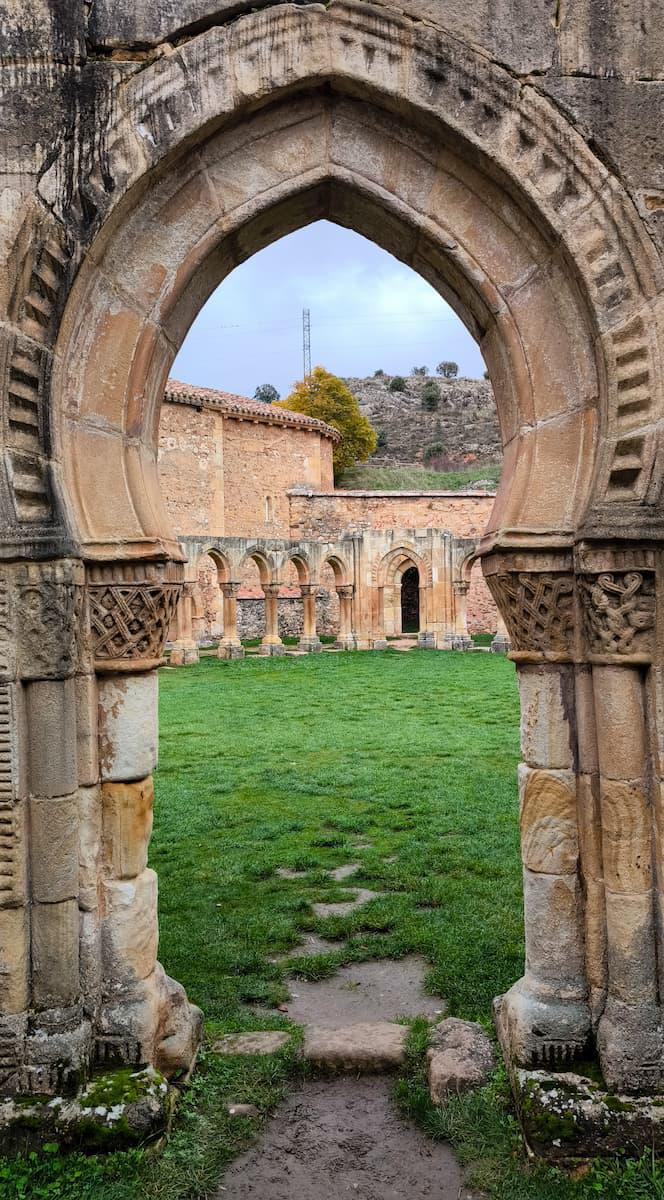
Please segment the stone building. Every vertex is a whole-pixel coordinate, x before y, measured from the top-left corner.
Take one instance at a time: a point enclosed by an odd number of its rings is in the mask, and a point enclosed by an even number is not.
[[[399,256],[450,299],[481,346],[496,397],[505,459],[500,485],[479,549],[485,578],[508,627],[521,692],[520,822],[525,924],[525,972],[496,1003],[497,1028],[517,1095],[544,1063],[577,1067],[593,1056],[609,1089],[631,1100],[603,1108],[594,1126],[598,1148],[606,1122],[638,1116],[630,1144],[661,1148],[664,1077],[664,488],[664,162],[662,144],[664,29],[657,0],[560,4],[552,0],[409,0],[333,0],[327,5],[215,0],[6,0],[1,10],[3,119],[0,134],[0,335],[2,571],[0,575],[0,1093],[8,1122],[28,1097],[74,1091],[101,1063],[151,1063],[173,1077],[192,1068],[200,1038],[201,1014],[158,963],[157,876],[147,865],[157,733],[157,680],[167,632],[184,584],[183,554],[161,495],[157,464],[158,417],[166,380],[187,331],[209,294],[235,266],[278,237],[320,218],[340,222]]]
[[[159,471],[165,503],[188,561],[187,581],[172,631],[172,663],[196,661],[198,644],[219,638],[220,654],[239,653],[240,638],[261,637],[263,653],[282,653],[281,636],[296,634],[303,649],[319,649],[319,634],[334,634],[345,648],[382,648],[388,638],[407,631],[418,636],[423,645],[460,649],[470,644],[469,632],[496,632],[498,613],[474,556],[492,507],[493,493],[349,492],[333,489],[332,451],[339,434],[320,421],[250,399],[169,380],[162,405],[159,444]]]

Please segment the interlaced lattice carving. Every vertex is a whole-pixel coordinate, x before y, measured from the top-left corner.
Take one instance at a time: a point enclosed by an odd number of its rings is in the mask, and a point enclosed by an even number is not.
[[[582,601],[585,632],[591,652],[602,654],[649,654],[652,647],[652,631],[655,620],[655,582],[653,573],[637,571],[626,571],[580,577],[579,584]]]
[[[176,610],[181,591],[182,584],[157,581],[118,582],[89,585],[88,591],[93,654],[96,661],[114,659],[126,660],[157,659],[161,657],[170,624]]]
[[[487,582],[508,628],[514,650],[542,652],[564,652],[571,649],[574,620],[573,611],[573,577],[567,573],[511,572],[506,574],[489,576]]]

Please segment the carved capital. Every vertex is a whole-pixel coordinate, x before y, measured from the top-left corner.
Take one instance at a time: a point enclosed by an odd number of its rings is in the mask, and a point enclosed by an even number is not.
[[[456,594],[461,595],[465,595],[468,593],[470,585],[468,581],[458,580],[453,581],[453,589]]]
[[[227,582],[222,582],[220,586],[223,596],[227,599],[237,599],[240,586],[240,582],[231,581]]]
[[[304,583],[299,585],[301,594],[302,597],[309,596],[317,596],[320,587],[316,584],[310,583]]]
[[[262,585],[263,594],[267,598],[278,598],[280,590],[282,585],[279,583],[270,583]]]
[[[653,652],[655,617],[655,575],[653,571],[631,569],[579,575],[578,585],[583,617],[584,632],[590,659],[649,662]]]
[[[354,584],[345,584],[343,585],[339,585],[336,589],[337,593],[340,598],[352,598],[354,593]]]
[[[182,592],[181,567],[177,564],[137,564],[94,565],[88,569],[87,594],[94,664],[97,671],[145,670],[161,664],[164,644]]]
[[[546,572],[510,571],[506,573],[487,575],[487,583],[506,624],[514,652],[558,659],[570,658],[574,648],[574,577],[570,571]]]
[[[65,678],[75,673],[79,661],[80,639],[82,633],[83,575],[81,564],[74,561],[65,560],[60,562],[26,564],[17,571],[15,579],[15,591],[17,654],[18,674],[25,679],[48,678]],[[9,620],[9,606],[5,603],[5,616]]]

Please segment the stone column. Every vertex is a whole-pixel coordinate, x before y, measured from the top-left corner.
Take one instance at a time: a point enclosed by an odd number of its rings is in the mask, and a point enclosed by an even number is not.
[[[300,584],[300,590],[303,601],[303,633],[298,642],[299,648],[308,652],[317,652],[322,651],[322,644],[318,635],[316,625],[317,621],[316,614],[316,598],[319,590],[318,585],[310,583]]]
[[[598,1022],[597,1042],[602,1070],[608,1085],[616,1090],[650,1092],[660,1089],[664,1073],[664,1043],[657,963],[659,892],[661,885],[661,849],[659,821],[659,790],[651,774],[658,755],[647,722],[647,690],[654,642],[655,606],[655,578],[651,553],[623,551],[603,556],[592,550],[583,554],[580,584],[592,676],[597,733],[603,874],[605,892],[608,977],[606,1003]],[[656,719],[653,711],[650,728],[654,731]]]
[[[340,625],[339,634],[335,643],[336,648],[347,650],[356,649],[357,643],[352,628],[352,601],[354,589],[352,584],[338,585],[336,589],[339,599]]]
[[[522,1066],[570,1064],[588,1050],[591,1028],[585,960],[583,886],[580,873],[576,767],[577,751],[574,660],[576,643],[574,578],[566,555],[541,554],[492,557],[483,567],[494,598],[505,618],[518,671],[521,700],[521,747],[523,760],[519,770],[521,848],[523,864],[526,953],[525,975],[495,1004],[499,1034],[508,1059]]]
[[[193,1063],[200,1035],[201,1013],[189,1004],[182,986],[168,978],[156,958],[158,935],[156,874],[145,865],[152,824],[152,773],[157,761],[157,669],[161,662],[166,631],[180,595],[177,564],[130,563],[89,566],[87,587],[93,660],[97,676],[98,708],[98,748],[101,800],[99,808],[86,801],[80,853],[89,919],[85,947],[88,974],[92,976],[95,946],[99,947],[100,980],[94,1023],[96,1060],[101,1063],[150,1063],[167,1074],[186,1073]]]
[[[176,636],[171,650],[170,665],[175,666],[180,666],[198,663],[200,658],[198,646],[193,634],[193,584],[185,583],[177,607],[175,619],[176,629]]]
[[[237,598],[240,585],[238,582],[229,581],[220,584],[223,597],[223,623],[224,631],[218,647],[218,657],[224,659],[241,659],[246,655],[239,637],[237,615]]]
[[[467,621],[467,597],[469,589],[469,583],[462,580],[455,580],[453,584],[455,620],[455,632],[453,648],[457,650],[464,650],[471,649],[473,644],[468,632]]]
[[[419,592],[419,622],[420,626],[417,639],[419,647],[423,648],[432,649],[436,648],[436,634],[429,629],[430,607],[430,598],[431,588],[420,577]]]
[[[507,627],[499,609],[497,612],[497,630],[490,646],[490,651],[498,653],[508,653],[511,647]]]
[[[385,588],[382,586],[377,586],[374,590],[373,603],[374,601],[373,622],[373,629],[371,643],[371,648],[375,650],[382,650],[387,649],[388,645],[384,625],[384,596]]]
[[[281,585],[277,583],[263,584],[263,590],[265,601],[266,632],[262,640],[258,651],[262,655],[275,656],[285,654],[285,648],[278,631],[278,598]]]

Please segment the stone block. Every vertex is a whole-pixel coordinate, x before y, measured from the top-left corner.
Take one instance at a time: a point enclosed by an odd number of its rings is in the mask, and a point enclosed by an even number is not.
[[[80,910],[79,917],[79,972],[82,1002],[85,1011],[91,1015],[96,1013],[101,994],[102,962],[101,919],[99,909],[88,910]]]
[[[94,674],[75,677],[77,753],[78,786],[92,786],[99,780],[98,736],[98,703],[97,682]]]
[[[575,701],[573,668],[566,665],[522,665],[518,671],[521,704],[521,750],[524,761],[532,767],[563,769],[573,767],[576,732],[575,723]]]
[[[534,872],[523,867],[526,946],[526,972],[536,980],[539,988],[546,995],[577,998],[585,993],[585,973],[582,893],[577,875],[562,876]]]
[[[490,1079],[495,1063],[492,1043],[481,1025],[454,1018],[448,1018],[438,1024],[434,1032],[432,1042],[427,1054],[429,1086],[433,1103],[441,1103],[452,1093],[457,1093],[484,1085]]]
[[[104,676],[99,679],[99,739],[101,780],[117,782],[140,780],[151,774],[157,764],[158,731],[157,704],[158,683],[156,670],[137,674],[120,674]]]
[[[51,903],[75,898],[78,893],[78,853],[79,847],[78,824],[78,798],[76,794],[69,797],[54,799],[30,799],[31,844],[30,853],[33,900]]]
[[[575,871],[579,855],[576,803],[575,777],[572,772],[536,770],[521,766],[519,770],[521,850],[524,865],[532,871],[556,875],[568,875]]]
[[[601,880],[603,876],[602,847],[602,831],[600,811],[600,789],[598,776],[580,775],[576,778],[578,830],[581,862],[585,879]]]
[[[652,814],[644,786],[639,783],[631,783],[601,778],[600,798],[602,819],[602,844],[604,876],[607,888],[614,893],[628,893],[649,892],[652,885]]]
[[[32,904],[32,987],[34,1004],[39,1008],[49,1008],[74,1004],[79,994],[79,912],[76,900],[67,900],[56,903],[48,904]]]
[[[102,818],[101,789],[99,785],[89,788],[80,788],[78,792],[79,820],[79,843],[78,850],[79,872],[79,905],[83,910],[90,911],[97,908],[99,901],[99,879],[101,863]]]
[[[131,878],[140,874],[147,865],[148,846],[152,830],[153,814],[153,790],[152,777],[137,783],[106,783],[102,786],[104,860],[107,867],[116,878]]]
[[[405,1049],[409,1027],[389,1022],[355,1024],[336,1029],[310,1026],[306,1028],[302,1054],[303,1058],[313,1066],[333,1071],[378,1071],[397,1068],[405,1063]]]
[[[74,680],[35,681],[27,685],[27,705],[29,752],[29,788],[32,795],[47,798],[70,795],[77,789],[77,765]]]
[[[0,909],[0,1014],[21,1013],[29,1004],[29,929],[28,912],[25,907]]]
[[[645,721],[643,687],[639,670],[628,666],[603,666],[592,668],[600,768],[603,778],[623,780],[640,779],[646,774]]]
[[[281,1050],[291,1042],[291,1035],[285,1031],[258,1031],[246,1033],[230,1034],[216,1040],[212,1047],[215,1053],[225,1055],[249,1056],[271,1054]]]
[[[654,1003],[657,995],[655,940],[654,897],[652,892],[642,892],[632,895],[613,892],[606,888],[606,901],[608,952],[608,965],[611,995],[628,1003]]]
[[[104,913],[102,925],[103,971],[105,980],[111,980],[116,984],[130,984],[138,980],[145,979],[155,970],[158,937],[157,914],[157,878],[154,871],[147,869],[133,880],[106,880],[104,884]]]

